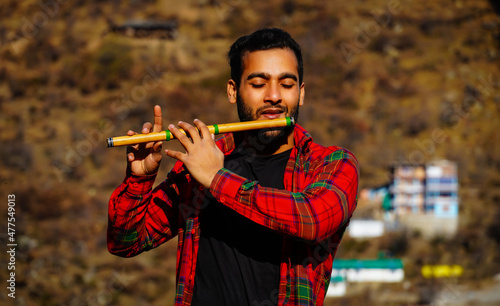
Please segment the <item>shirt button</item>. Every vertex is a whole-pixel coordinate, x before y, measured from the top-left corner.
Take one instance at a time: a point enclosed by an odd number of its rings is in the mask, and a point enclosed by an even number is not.
[[[133,187],[137,188],[138,187],[138,183],[133,183]]]
[[[221,203],[224,203],[225,202],[225,198],[223,197],[221,197],[220,200]]]
[[[195,231],[194,227],[191,231],[191,235],[192,233],[194,236]]]

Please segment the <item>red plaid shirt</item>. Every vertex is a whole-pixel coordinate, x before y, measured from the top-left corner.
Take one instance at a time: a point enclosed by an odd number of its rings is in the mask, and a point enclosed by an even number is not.
[[[160,245],[178,235],[177,266],[177,283],[175,305],[190,305],[193,291],[199,239],[200,235],[199,212],[209,201],[208,197],[213,197],[221,203],[259,224],[277,231],[284,235],[280,268],[279,294],[270,293],[270,301],[282,305],[322,305],[331,278],[332,262],[345,229],[356,206],[359,170],[356,159],[349,151],[339,147],[324,147],[316,144],[303,128],[296,125],[294,131],[295,144],[286,167],[284,179],[285,190],[261,187],[257,181],[250,181],[224,168],[218,171],[208,191],[196,182],[181,163],[177,163],[162,183],[152,190],[156,175],[140,176],[127,175],[124,181],[112,194],[109,204],[108,251],[119,256],[130,257]],[[222,151],[228,156],[235,147],[233,135],[228,133],[217,142]]]

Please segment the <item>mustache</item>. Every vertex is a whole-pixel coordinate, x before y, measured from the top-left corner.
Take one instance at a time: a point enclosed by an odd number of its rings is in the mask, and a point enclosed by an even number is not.
[[[258,109],[257,108],[256,114],[259,115],[260,115],[266,111],[270,109],[274,111],[278,110],[279,111],[285,113],[287,113],[288,109],[286,106],[282,105],[272,105],[270,106],[264,106]]]

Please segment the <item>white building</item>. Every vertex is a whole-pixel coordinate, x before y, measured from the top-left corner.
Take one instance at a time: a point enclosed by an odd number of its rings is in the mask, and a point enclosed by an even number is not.
[[[340,276],[335,276],[337,277],[332,277],[326,294],[327,297],[338,297],[343,296],[346,294],[347,288],[347,283],[345,278]]]
[[[351,220],[347,229],[349,236],[355,238],[370,238],[379,237],[384,234],[384,225],[383,221],[373,220],[367,220],[351,219]]]
[[[404,278],[404,273],[402,260],[398,259],[372,259],[368,260],[356,259],[335,259],[333,263],[332,272],[332,279],[338,277],[342,277],[348,282],[401,282]]]

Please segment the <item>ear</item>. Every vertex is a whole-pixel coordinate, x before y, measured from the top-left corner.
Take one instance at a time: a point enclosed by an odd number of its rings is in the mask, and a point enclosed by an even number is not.
[[[302,106],[304,104],[305,92],[305,83],[303,82],[300,87],[299,92],[299,106]]]
[[[234,80],[230,79],[227,84],[227,92],[229,103],[234,104],[237,102],[237,91],[236,82],[235,84]]]

